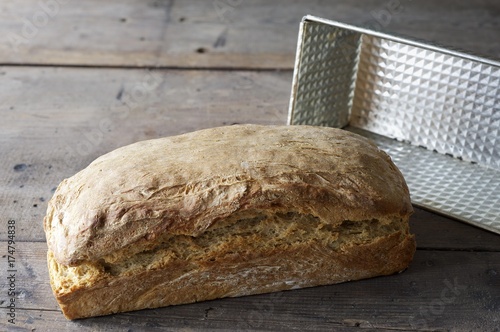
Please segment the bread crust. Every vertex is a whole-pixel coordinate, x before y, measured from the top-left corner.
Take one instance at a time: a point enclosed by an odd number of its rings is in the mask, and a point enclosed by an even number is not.
[[[405,179],[386,153],[361,136],[338,129],[324,127],[237,125],[203,130],[178,136],[140,142],[118,149],[100,157],[83,170],[60,184],[49,204],[44,223],[48,246],[48,264],[52,290],[66,317],[72,319],[206,300],[330,284],[399,272],[409,265],[415,250],[415,241],[408,228],[409,217],[413,211]]]
[[[60,184],[49,202],[44,224],[48,245],[59,263],[74,266],[83,261],[94,261],[127,246],[148,246],[159,234],[168,233],[196,236],[202,233],[214,223],[240,210],[256,208],[286,213],[293,204],[295,212],[314,215],[331,224],[337,224],[345,220],[366,220],[391,216],[406,216],[412,213],[408,189],[403,177],[388,155],[379,149],[370,141],[358,135],[335,128],[307,126],[277,126],[237,125],[208,129],[177,136],[139,142],[118,149],[98,158],[86,168]]]

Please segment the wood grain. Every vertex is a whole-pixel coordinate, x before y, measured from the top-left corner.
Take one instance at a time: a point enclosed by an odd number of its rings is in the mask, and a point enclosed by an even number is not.
[[[470,225],[457,220],[454,220],[420,208],[414,208],[415,212],[410,219],[410,230],[415,234],[418,248],[429,250],[455,250],[478,251],[491,251],[500,252],[500,240],[499,235]]]
[[[25,0],[21,2],[9,0],[0,2],[0,29],[4,32],[0,36],[0,64],[36,64],[53,65],[181,67],[292,69],[293,65],[299,22],[304,15],[309,14],[435,42],[500,59],[500,44],[493,42],[498,39],[500,28],[500,3],[494,0],[472,1],[442,1],[438,4],[431,0],[416,1],[406,0],[365,0],[353,2],[346,0],[326,2],[321,0],[305,1],[280,0],[271,2],[263,0],[244,1],[216,0],[211,1],[135,0],[113,1]],[[55,3],[56,5],[43,7],[39,3]]]
[[[25,242],[18,244],[18,275],[22,277],[18,285],[20,292],[18,299],[18,328],[42,330],[113,331],[127,328],[131,331],[159,331],[166,328],[185,327],[191,330],[218,329],[224,328],[250,330],[287,331],[292,329],[316,331],[356,327],[367,328],[375,330],[386,328],[408,330],[413,329],[432,330],[451,329],[455,331],[476,330],[493,331],[499,320],[498,310],[500,295],[500,252],[458,252],[418,250],[408,270],[400,274],[341,284],[246,297],[225,299],[115,315],[68,322],[59,311],[49,286],[45,255],[46,244]],[[0,320],[0,330],[11,326],[4,320]],[[0,247],[5,247],[5,243],[0,243]],[[462,270],[467,265],[467,271]]]

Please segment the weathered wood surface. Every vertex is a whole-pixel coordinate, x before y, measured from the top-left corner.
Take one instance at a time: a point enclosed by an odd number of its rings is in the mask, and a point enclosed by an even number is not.
[[[181,1],[165,0],[132,0],[116,1],[24,0],[24,1],[0,1],[0,63],[11,64],[85,65],[92,66],[141,66],[255,68],[292,68],[299,22],[304,15],[311,14],[340,21],[369,27],[373,29],[398,33],[500,58],[500,45],[498,41],[500,21],[500,3],[495,0],[473,1],[394,0],[330,1],[292,1],[287,0],[271,1],[215,0],[207,1],[185,0]]]
[[[69,322],[62,316],[50,291],[45,257],[46,247],[42,223],[48,201],[59,181],[81,169],[98,156],[120,146],[139,140],[177,134],[202,128],[248,122],[267,124],[285,124],[299,21],[304,14],[313,14],[350,23],[371,25],[375,28],[430,40],[500,58],[500,2],[492,0],[478,2],[458,1],[365,0],[361,1],[239,1],[234,0],[196,1],[129,0],[119,1],[56,1],[61,5],[43,27],[42,3],[53,3],[57,0],[0,1],[0,74],[0,244],[2,260],[0,264],[0,331],[76,331],[255,330],[278,331],[303,330],[404,330],[497,331],[500,323],[500,241],[497,235],[418,208],[411,220],[411,229],[416,235],[418,250],[410,268],[402,274],[330,286],[172,307]],[[7,222],[16,219],[17,325],[9,324],[5,315],[7,296]],[[26,21],[38,17],[40,27],[14,50],[9,39],[14,34],[22,34]],[[150,70],[135,67],[164,67]]]

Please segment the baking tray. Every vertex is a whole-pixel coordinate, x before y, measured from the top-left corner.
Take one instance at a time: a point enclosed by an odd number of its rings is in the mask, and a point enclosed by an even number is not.
[[[388,152],[407,180],[413,204],[500,234],[500,62],[422,42],[378,32],[312,16],[304,16],[300,26],[288,119],[288,124],[304,124],[344,128],[372,139],[384,150]]]

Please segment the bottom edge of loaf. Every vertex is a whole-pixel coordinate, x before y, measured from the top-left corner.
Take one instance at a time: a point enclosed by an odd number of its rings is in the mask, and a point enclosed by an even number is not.
[[[332,284],[397,273],[407,268],[415,253],[415,241],[413,235],[397,233],[377,238],[368,243],[355,245],[336,250],[321,244],[305,244],[286,251],[276,252],[247,260],[241,257],[225,263],[207,264],[187,271],[173,279],[169,275],[168,270],[186,268],[180,262],[155,270],[142,271],[132,275],[122,276],[114,276],[84,285],[64,294],[58,294],[55,285],[55,273],[50,273],[53,291],[65,317],[69,319],[76,319],[144,309],[191,303],[227,297],[235,297]],[[48,256],[49,271],[69,268],[57,263],[49,249]]]

